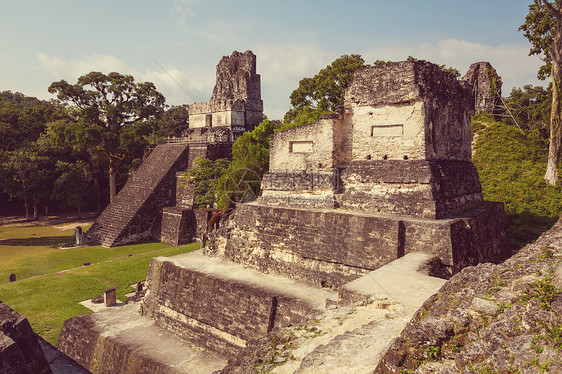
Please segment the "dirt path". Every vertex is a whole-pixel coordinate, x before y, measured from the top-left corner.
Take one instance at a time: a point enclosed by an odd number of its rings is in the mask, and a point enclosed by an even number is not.
[[[21,227],[30,226],[39,226],[60,225],[55,227],[60,230],[71,229],[79,225],[83,225],[92,224],[96,217],[94,212],[83,213],[83,219],[78,219],[74,213],[56,214],[44,216],[40,216],[37,220],[27,220],[22,216],[0,216],[0,226],[13,227],[17,226]]]

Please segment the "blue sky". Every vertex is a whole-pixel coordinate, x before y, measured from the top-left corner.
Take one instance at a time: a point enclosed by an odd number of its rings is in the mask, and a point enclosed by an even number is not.
[[[235,51],[252,50],[257,56],[257,69],[262,78],[262,96],[265,114],[271,119],[280,119],[289,108],[289,95],[303,77],[311,77],[342,54],[361,54],[367,63],[377,60],[405,60],[409,55],[457,68],[464,75],[472,61],[490,61],[504,80],[503,96],[508,95],[512,88],[530,84],[544,84],[536,80],[536,72],[541,63],[537,56],[528,57],[529,43],[517,29],[523,21],[532,0],[360,0],[269,1],[240,0],[236,1],[192,0],[50,0],[0,0],[0,62],[0,90],[8,90],[45,99],[54,98],[47,90],[51,82],[64,79],[74,84],[78,77],[91,71],[127,73],[142,81],[152,81],[172,105],[206,101],[210,98],[215,81],[215,67],[221,57]]]

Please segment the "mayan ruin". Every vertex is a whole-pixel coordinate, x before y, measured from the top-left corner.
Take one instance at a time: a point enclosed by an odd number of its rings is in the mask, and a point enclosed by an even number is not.
[[[243,53],[235,51],[232,55],[223,57],[216,68],[216,83],[211,99],[207,102],[189,105],[189,119],[190,127],[182,135],[172,143],[159,145],[152,151],[139,169],[129,180],[114,202],[108,206],[86,235],[107,247],[139,242],[152,238],[169,244],[178,245],[189,243],[200,237],[196,228],[205,229],[206,223],[210,217],[211,211],[194,210],[194,185],[181,180],[186,170],[192,169],[194,160],[200,157],[211,160],[230,157],[232,144],[244,131],[251,130],[263,119],[263,103],[261,99],[260,76],[256,72],[256,57],[250,50]]]
[[[262,182],[262,194],[255,202],[239,203],[233,211],[222,217],[218,228],[210,233],[210,241],[204,249],[178,256],[152,258],[142,300],[120,308],[72,318],[65,322],[56,347],[93,373],[132,373],[147,367],[153,372],[208,372],[233,369],[227,363],[244,358],[249,342],[316,319],[327,320],[361,302],[376,312],[392,305],[396,320],[385,331],[396,336],[424,301],[452,275],[469,266],[485,262],[499,263],[506,257],[504,204],[484,201],[477,171],[471,163],[470,116],[475,112],[472,87],[426,61],[390,63],[358,70],[346,94],[343,108],[313,123],[277,133],[271,137],[270,168]],[[193,186],[180,184],[178,171],[198,154],[211,159],[227,152],[233,136],[256,125],[261,113],[260,89],[254,54],[235,52],[217,65],[217,82],[210,102],[192,105],[186,143],[158,145],[119,195],[126,192],[141,173],[155,174],[155,166],[143,171],[159,154],[175,155],[164,172],[169,182],[159,182],[168,197],[156,199],[164,214],[160,217],[136,219],[138,223],[129,223],[121,240],[138,240],[159,221],[162,241],[178,245],[197,237],[197,229],[210,219],[209,210],[193,208]],[[396,290],[392,301],[380,296],[381,289],[393,289],[399,284],[411,288],[407,296]],[[110,216],[111,204],[95,225]],[[151,201],[149,211],[154,214],[156,203]]]
[[[562,74],[562,0],[388,2],[251,2],[173,0],[130,2],[6,2],[2,8],[3,32],[0,77],[0,374],[562,374],[562,98],[558,89]]]

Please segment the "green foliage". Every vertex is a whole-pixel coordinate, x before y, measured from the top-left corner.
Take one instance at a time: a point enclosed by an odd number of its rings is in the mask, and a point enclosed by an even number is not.
[[[526,17],[524,24],[519,27],[519,30],[524,32],[524,36],[530,41],[531,47],[529,55],[539,55],[545,64],[539,70],[537,75],[539,79],[543,80],[550,76],[551,73],[552,59],[549,53],[549,49],[554,39],[556,32],[556,19],[550,14],[548,9],[543,5],[536,2],[529,5],[529,12]],[[560,0],[549,3],[556,7],[560,5]]]
[[[283,131],[291,128],[298,127],[304,125],[309,124],[318,120],[325,114],[331,113],[330,111],[319,109],[314,109],[307,107],[298,110],[292,111],[290,117],[286,115],[283,123],[275,132]]]
[[[224,159],[210,160],[199,157],[194,162],[193,168],[187,171],[184,180],[187,183],[195,183],[195,190],[197,206],[202,208],[207,207],[213,207],[217,199],[218,184],[220,180],[221,175],[226,171],[230,164],[230,160]]]
[[[439,69],[445,72],[453,74],[455,78],[459,78],[461,75],[460,71],[452,67],[448,67],[444,64],[440,65],[438,65]],[[410,56],[408,56],[407,61],[428,61],[423,59],[418,59],[414,57]],[[384,61],[377,60],[374,64],[379,64],[384,63]]]
[[[4,91],[0,93],[0,153],[4,151],[12,151],[27,146],[38,139],[40,135],[44,130],[55,108],[52,104],[33,97],[27,97],[20,93],[12,93],[9,91]]]
[[[479,174],[485,200],[504,202],[508,221],[507,234],[513,247],[517,248],[534,239],[551,226],[562,212],[562,195],[561,188],[545,184],[543,177],[546,166],[547,143],[536,132],[530,131],[522,133],[515,127],[482,116],[473,118],[473,127],[475,122],[481,122],[480,126],[485,126],[478,134],[473,160]]]
[[[158,122],[158,127],[155,133],[158,137],[178,137],[181,135],[182,131],[188,128],[189,120],[188,105],[172,106],[165,111],[162,117]]]
[[[114,72],[107,75],[97,72],[91,72],[78,78],[78,82],[72,85],[64,80],[52,83],[49,88],[49,92],[55,94],[60,101],[72,105],[67,112],[70,120],[77,125],[70,128],[88,136],[72,136],[78,143],[70,146],[87,149],[90,154],[97,152],[104,156],[108,165],[108,171],[110,182],[110,198],[114,197],[116,193],[116,180],[119,166],[127,156],[129,162],[142,155],[144,148],[148,143],[148,135],[153,132],[152,123],[163,114],[165,97],[157,91],[153,83],[149,82],[136,83],[131,75],[124,75]]]
[[[36,144],[32,143],[25,148],[21,148],[10,152],[5,152],[3,159],[0,164],[2,178],[1,187],[11,198],[21,198],[24,202],[26,213],[26,218],[28,218],[28,209],[29,205],[34,205],[34,218],[37,218],[37,204],[48,197],[52,189],[53,177],[52,162],[39,148]]]
[[[440,351],[441,347],[439,346],[428,345],[426,348],[426,352],[429,360],[431,361],[435,361],[439,360],[440,356]]]
[[[501,77],[497,76],[494,72],[490,67],[486,67],[486,71],[488,76],[488,78],[490,81],[490,93],[494,98],[499,97],[501,97],[501,90],[502,82]],[[460,72],[457,77],[457,78],[460,77]]]
[[[522,88],[513,88],[509,96],[504,100],[515,120],[510,116],[506,116],[503,121],[508,124],[518,126],[525,130],[536,131],[541,138],[548,139],[549,133],[550,116],[552,101],[552,84],[549,84],[547,89],[541,86],[526,85]]]
[[[373,66],[380,66],[384,65],[388,63],[389,63],[393,62],[389,60],[390,61],[381,60],[377,60],[373,62]]]
[[[61,161],[56,162],[56,168],[59,175],[54,184],[54,189],[52,195],[53,198],[62,202],[62,207],[78,208],[78,217],[81,218],[81,209],[86,203],[89,197],[92,193],[92,172],[89,165],[84,160],[78,160],[74,162]]]
[[[562,290],[556,287],[553,282],[554,274],[549,274],[548,276],[541,280],[536,281],[530,284],[530,288],[525,291],[522,297],[523,301],[528,301],[534,299],[538,301],[541,308],[547,311],[551,311],[551,304],[554,299]]]
[[[343,55],[321,70],[313,78],[304,78],[299,82],[299,86],[291,93],[290,97],[292,108],[285,116],[285,122],[290,121],[296,115],[292,112],[297,112],[305,108],[318,109],[324,111],[333,111],[339,106],[343,104],[345,90],[351,83],[353,79],[355,70],[364,66],[364,61],[360,55],[353,54],[351,55]]]
[[[265,118],[254,130],[246,132],[239,137],[233,145],[232,150],[232,161],[225,173],[222,175],[218,184],[218,207],[223,210],[229,208],[237,201],[248,201],[250,198],[259,196],[260,181],[263,176],[269,169],[269,139],[281,126],[280,121],[271,121]]]

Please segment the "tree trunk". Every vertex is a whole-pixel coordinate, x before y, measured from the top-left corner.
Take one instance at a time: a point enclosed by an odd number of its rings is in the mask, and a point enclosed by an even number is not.
[[[27,200],[24,196],[23,200],[24,199],[25,215],[25,219],[28,220],[29,220],[29,212]]]
[[[45,203],[44,213],[46,217],[47,215],[48,217],[48,203]]]
[[[78,219],[82,219],[83,218],[82,216],[81,209],[81,205],[78,205]]]
[[[101,187],[97,171],[95,171],[93,175],[94,185],[94,191],[96,199],[96,216],[99,216],[102,212],[102,207],[101,198],[102,196]]]
[[[550,129],[550,138],[546,173],[544,178],[547,183],[551,185],[556,185],[558,180],[557,168],[560,158],[561,145],[562,141],[561,121],[562,77],[562,71],[561,67],[562,61],[562,34],[560,14],[557,17],[556,33],[549,51],[552,61],[551,75],[553,83],[551,112]],[[560,13],[560,6],[557,10]]]
[[[33,205],[33,220],[37,220],[38,218],[38,205],[39,204],[35,203]]]
[[[117,193],[116,192],[116,175],[118,163],[118,160],[112,157],[111,156],[109,163],[109,181],[110,187],[110,203],[112,202]]]

